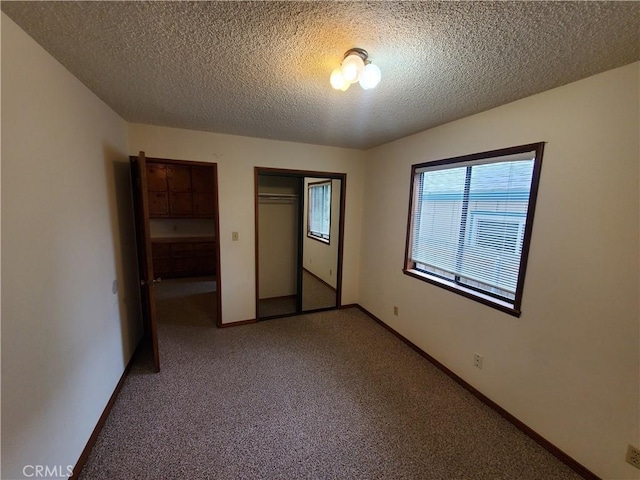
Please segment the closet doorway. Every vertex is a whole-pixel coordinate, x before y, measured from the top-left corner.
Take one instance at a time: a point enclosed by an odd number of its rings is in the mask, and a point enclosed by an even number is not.
[[[135,216],[144,334],[144,352],[149,353],[154,371],[160,371],[160,356],[158,344],[158,324],[165,328],[190,326],[205,327],[219,325],[221,316],[219,261],[220,257],[217,182],[217,164],[145,157],[144,151],[137,156],[130,156]]]
[[[256,259],[256,320],[263,320],[337,308],[341,303],[343,235],[344,229],[344,204],[346,184],[346,174],[323,172],[264,168],[255,167]]]

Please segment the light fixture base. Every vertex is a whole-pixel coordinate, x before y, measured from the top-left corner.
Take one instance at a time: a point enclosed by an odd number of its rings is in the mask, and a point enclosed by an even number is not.
[[[366,64],[368,60],[368,52],[365,50],[361,48],[352,48],[348,50],[347,50],[344,55],[343,60],[347,58],[349,55],[353,55],[354,54],[360,57],[363,61]]]

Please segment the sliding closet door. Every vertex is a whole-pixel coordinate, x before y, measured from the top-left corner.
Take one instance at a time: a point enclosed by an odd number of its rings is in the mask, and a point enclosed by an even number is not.
[[[341,173],[277,169],[255,167],[256,218],[256,316],[258,320],[337,308],[341,301],[342,254],[343,248],[346,175]]]
[[[302,277],[301,296],[301,311],[308,311],[337,307],[338,267],[338,262],[340,240],[342,179],[304,177],[303,197],[305,204],[303,211],[302,253],[301,260],[302,264],[300,270]]]

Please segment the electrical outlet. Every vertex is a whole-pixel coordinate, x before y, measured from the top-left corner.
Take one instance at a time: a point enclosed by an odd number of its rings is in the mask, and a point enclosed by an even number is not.
[[[629,444],[627,450],[626,461],[630,464],[639,469],[640,469],[640,450],[636,448]]]
[[[329,270],[329,275],[332,276],[332,269]]]
[[[480,355],[476,353],[474,355],[474,359],[473,364],[474,366],[480,369],[482,369],[483,363],[483,357]]]
[[[395,316],[398,316],[398,306],[394,306],[393,308],[393,312]]]
[[[232,232],[232,241],[237,241],[239,240],[239,236],[238,232]]]

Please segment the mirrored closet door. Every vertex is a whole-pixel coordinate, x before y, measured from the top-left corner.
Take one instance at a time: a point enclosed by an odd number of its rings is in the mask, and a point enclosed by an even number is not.
[[[336,308],[340,302],[341,267],[345,174],[256,168],[256,280],[256,313],[258,320],[293,315],[306,312]]]

